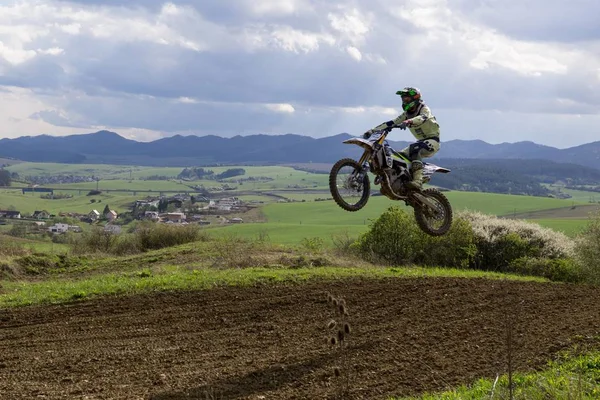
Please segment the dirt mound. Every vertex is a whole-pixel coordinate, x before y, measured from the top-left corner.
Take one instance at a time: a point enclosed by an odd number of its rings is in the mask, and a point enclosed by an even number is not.
[[[325,293],[344,296],[348,305],[353,332],[348,353],[353,366],[351,388],[352,398],[375,399],[442,389],[504,372],[506,363],[505,310],[512,303],[515,344],[514,364],[521,370],[539,368],[558,351],[567,347],[576,335],[597,335],[600,290],[581,286],[490,281],[481,279],[404,279],[368,280],[354,279],[324,283],[292,284],[243,288],[224,288],[192,293],[169,293],[123,298],[110,298],[74,304],[0,311],[0,398],[105,399],[309,399],[326,398],[335,392],[333,368],[337,360],[325,342],[329,310]]]

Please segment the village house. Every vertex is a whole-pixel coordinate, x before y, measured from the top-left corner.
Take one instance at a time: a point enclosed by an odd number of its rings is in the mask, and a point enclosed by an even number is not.
[[[36,210],[32,215],[32,218],[40,220],[45,219],[49,219],[50,217],[50,213],[45,210],[39,211]]]
[[[156,211],[145,211],[143,215],[143,219],[147,219],[155,221],[159,220],[159,213]]]
[[[104,228],[104,232],[110,233],[116,235],[120,234],[122,229],[120,225],[107,224]]]
[[[117,219],[118,215],[114,210],[111,210],[105,214],[105,218],[110,222],[111,222]]]
[[[136,200],[135,206],[136,208],[143,207],[158,207],[159,203],[159,200],[157,199],[152,199],[150,200]]]
[[[58,223],[54,225],[49,227],[48,230],[50,232],[56,234],[66,233],[69,229],[69,225],[67,224],[62,223]]]
[[[21,213],[18,211],[12,211],[4,210],[0,210],[0,218],[5,218],[18,219],[22,218]]]
[[[96,210],[94,209],[87,216],[89,220],[93,221],[97,221],[100,217],[100,213]]]
[[[243,223],[243,219],[238,217],[234,218],[229,219],[229,222],[232,223]]]
[[[174,212],[172,213],[168,213],[162,216],[169,222],[178,223],[184,222],[186,220],[186,216],[184,213],[178,212]]]

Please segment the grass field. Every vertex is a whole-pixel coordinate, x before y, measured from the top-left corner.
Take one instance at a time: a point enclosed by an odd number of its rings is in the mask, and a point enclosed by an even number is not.
[[[134,190],[159,192],[162,190],[170,191],[193,192],[194,190],[187,185],[179,181],[163,180],[158,181],[140,180],[131,180],[112,179],[110,180],[100,180],[98,183],[94,182],[87,182],[63,184],[46,185],[53,188],[60,189],[71,189],[94,190],[97,188],[101,191],[104,190]]]
[[[113,211],[122,212],[128,210],[128,204],[143,196],[134,197],[133,195],[129,194],[112,193],[93,196],[80,195],[75,192],[69,192],[73,194],[73,198],[56,200],[41,199],[39,193],[32,193],[22,194],[21,191],[12,191],[0,190],[0,209],[5,209],[12,206],[22,213],[32,213],[37,210],[45,210],[51,213],[68,212],[74,212],[86,214],[95,209],[101,212],[107,203]],[[90,203],[90,199],[95,199],[101,202]]]
[[[563,232],[569,236],[574,236],[579,233],[585,227],[588,222],[588,219],[528,219],[527,221],[539,224],[542,226],[550,228],[554,230]]]
[[[332,237],[348,234],[352,238],[368,230],[369,222],[379,217],[384,210],[393,205],[401,206],[411,214],[412,210],[398,202],[394,202],[382,196],[370,197],[366,207],[357,212],[348,212],[343,210],[332,201],[268,204],[262,209],[268,222],[257,224],[245,224],[215,228],[207,228],[219,235],[237,235],[248,238],[268,235],[272,242],[286,244],[298,244],[305,238],[321,237],[327,245],[332,245]],[[505,215],[516,209],[522,212],[570,206],[572,201],[559,199],[504,195],[483,193],[459,192],[455,191],[446,193],[455,211],[466,210],[473,210],[496,215]],[[566,221],[559,219],[545,218],[547,219],[531,221],[551,228],[563,231],[568,234],[574,234],[587,223],[585,219]]]

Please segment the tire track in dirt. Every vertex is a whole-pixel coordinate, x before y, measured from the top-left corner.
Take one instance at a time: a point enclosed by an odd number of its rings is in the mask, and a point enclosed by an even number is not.
[[[357,279],[299,284],[262,285],[246,288],[221,288],[197,292],[157,294],[118,298],[114,297],[64,305],[0,310],[0,398],[5,399],[206,399],[208,394],[225,399],[305,399],[329,398],[336,391],[332,368],[337,360],[325,343],[326,325],[330,314],[325,293],[344,296],[348,305],[353,332],[350,342],[349,355],[353,366],[351,390],[353,398],[376,399],[391,395],[409,395],[469,383],[481,377],[493,377],[506,370],[505,309],[513,310],[508,316],[514,324],[514,363],[519,370],[541,368],[557,351],[567,348],[576,335],[595,336],[600,330],[600,289],[572,285],[438,278],[434,279]]]

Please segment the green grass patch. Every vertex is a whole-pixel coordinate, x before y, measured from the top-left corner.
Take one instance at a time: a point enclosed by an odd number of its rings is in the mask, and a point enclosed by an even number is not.
[[[574,237],[582,231],[585,227],[589,221],[589,219],[532,219],[526,221],[532,222],[551,229],[562,232],[569,236]]]
[[[86,214],[95,209],[102,212],[106,203],[112,209],[118,212],[127,211],[130,203],[134,202],[139,197],[146,197],[140,194],[137,198],[129,193],[104,193],[94,196],[87,196],[88,190],[82,190],[81,195],[77,192],[69,191],[62,192],[58,191],[54,193],[65,193],[72,194],[73,198],[53,200],[40,198],[40,193],[29,193],[23,194],[20,190],[16,191],[0,190],[0,209],[5,209],[12,206],[22,213],[26,213],[30,214],[37,210],[45,210],[51,213],[57,214],[60,212],[74,212]],[[97,201],[94,203],[89,202],[93,199]]]
[[[573,356],[568,353],[562,354],[557,360],[549,362],[546,369],[540,372],[524,373],[518,373],[513,376],[514,398],[531,400],[562,399],[590,400],[600,398],[600,352],[595,351],[583,355]],[[508,376],[504,375],[497,380],[493,379],[481,379],[470,385],[464,385],[452,390],[435,394],[427,394],[417,397],[411,397],[395,398],[395,400],[477,400],[484,399],[497,400],[509,398],[508,383]]]
[[[48,185],[53,188],[62,189],[85,189],[86,191],[95,190],[98,186],[98,190],[132,190],[160,192],[161,191],[180,191],[185,192],[194,191],[186,183],[176,180],[141,180],[137,179],[133,180],[109,179],[111,180],[100,180],[98,183],[94,182],[89,182],[62,184]]]
[[[396,277],[400,278],[421,277],[447,277],[505,279],[527,281],[546,282],[542,279],[503,274],[457,269],[427,268],[352,268],[326,267],[283,269],[271,268],[225,269],[193,269],[177,266],[163,266],[158,271],[146,269],[124,274],[119,273],[91,276],[78,280],[62,279],[54,279],[38,282],[3,282],[3,292],[0,296],[0,308],[31,305],[59,303],[107,295],[128,295],[151,292],[175,290],[202,290],[222,286],[242,286],[263,283],[290,282],[302,282],[311,279],[340,279],[353,277],[374,278]]]
[[[253,224],[228,225],[223,227],[216,226],[204,229],[215,237],[225,237],[233,235],[248,240],[256,239],[262,235],[268,235],[269,241],[274,244],[289,245],[297,245],[305,238],[317,237],[323,239],[324,244],[328,247],[333,246],[333,238],[338,236],[347,234],[350,238],[356,238],[368,229],[368,225],[320,225],[265,223],[257,223]]]

